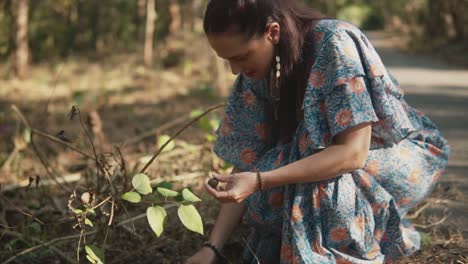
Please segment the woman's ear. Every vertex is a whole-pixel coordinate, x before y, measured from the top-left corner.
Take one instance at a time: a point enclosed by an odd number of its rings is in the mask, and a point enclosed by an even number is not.
[[[280,39],[280,27],[279,23],[275,22],[271,22],[267,27],[266,32],[267,39],[273,43],[275,45],[279,43]]]

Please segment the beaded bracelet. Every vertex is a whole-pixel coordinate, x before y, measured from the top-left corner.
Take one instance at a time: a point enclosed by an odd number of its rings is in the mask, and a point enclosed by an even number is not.
[[[256,171],[257,175],[256,173],[257,176],[258,188],[260,191],[264,191],[264,187],[261,175],[259,170]]]
[[[217,247],[208,241],[205,241],[203,244],[204,247],[207,247],[213,250],[217,258],[219,258],[221,264],[222,263],[228,263],[227,259],[220,251]]]

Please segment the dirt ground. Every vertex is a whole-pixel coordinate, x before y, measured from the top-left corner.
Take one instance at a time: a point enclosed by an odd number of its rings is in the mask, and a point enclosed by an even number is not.
[[[35,128],[56,136],[62,129],[73,144],[89,153],[93,153],[79,123],[67,119],[72,104],[78,104],[84,120],[91,113],[97,113],[90,125],[98,149],[103,152],[114,152],[113,145],[120,146],[127,161],[129,174],[142,166],[157,149],[155,132],[146,137],[139,136],[189,114],[193,109],[206,109],[225,100],[216,96],[211,84],[215,70],[213,55],[199,36],[186,36],[170,44],[173,50],[183,50],[183,57],[158,54],[159,58],[175,61],[175,66],[157,65],[151,70],[142,68],[138,54],[115,54],[98,60],[77,58],[33,66],[30,80],[22,81],[11,78],[8,65],[0,65],[0,161],[1,165],[15,150],[14,138],[22,138],[24,128],[11,108],[12,103],[17,105]],[[413,221],[424,236],[422,251],[397,263],[468,263],[468,225],[465,219],[468,212],[467,198],[468,148],[468,70],[452,66],[431,57],[411,55],[398,51],[399,38],[372,31],[369,36],[381,54],[384,62],[399,81],[410,104],[428,114],[440,128],[451,144],[452,152],[447,170],[429,198],[411,213],[416,215]],[[0,172],[0,182],[5,189],[0,204],[0,245],[0,261],[14,258],[13,263],[74,263],[78,238],[53,241],[53,239],[80,234],[72,227],[75,221],[67,207],[67,202],[70,192],[59,185],[47,185],[47,174],[29,145],[14,156],[7,171]],[[147,224],[145,217],[136,219],[133,224],[101,229],[108,230],[106,244],[106,263],[179,263],[198,249],[206,238],[182,228],[175,209],[170,209],[163,237],[157,239]],[[191,126],[177,138],[175,149],[162,154],[150,168],[152,178],[172,179],[182,174],[182,179],[173,187],[190,186],[205,201],[197,205],[207,231],[212,227],[219,208],[217,203],[202,191],[202,183],[211,171],[220,170],[223,165],[212,153],[212,144],[199,126]],[[91,173],[88,168],[94,165],[69,149],[38,136],[35,141],[59,175],[81,174],[81,180],[67,184],[72,188],[89,184]],[[244,246],[242,240],[249,231],[241,226],[226,245],[226,253],[234,264]],[[145,213],[145,205],[127,205],[128,215],[121,211],[116,223]],[[29,177],[40,176],[42,183],[39,188],[25,188]],[[179,122],[159,134],[173,135],[184,123]],[[38,227],[33,219],[17,210],[32,214],[46,224]],[[89,236],[89,241],[101,241],[105,234]],[[27,251],[49,241],[55,242],[48,247]],[[221,110],[210,116],[220,118]],[[182,48],[182,43],[191,43],[189,48]],[[17,139],[17,147],[21,147],[21,140]]]

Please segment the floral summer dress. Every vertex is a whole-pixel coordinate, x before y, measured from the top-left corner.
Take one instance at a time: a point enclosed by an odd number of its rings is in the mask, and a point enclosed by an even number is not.
[[[390,76],[373,47],[359,29],[345,22],[337,20],[324,20],[317,23],[315,30],[315,45],[316,55],[303,101],[304,121],[299,124],[292,142],[280,144],[268,143],[269,127],[266,110],[268,103],[264,81],[255,81],[239,74],[229,98],[223,121],[218,130],[214,150],[222,159],[245,171],[269,171],[309,156],[330,145],[334,136],[361,123],[372,122],[372,135],[370,151],[365,167],[323,182],[300,184],[292,184],[253,194],[246,199],[247,210],[242,220],[253,228],[242,258],[245,263],[269,263],[379,263],[415,252],[420,246],[420,235],[404,217],[408,210],[428,195],[447,164],[449,149],[447,142],[427,116],[408,105],[396,81]]]

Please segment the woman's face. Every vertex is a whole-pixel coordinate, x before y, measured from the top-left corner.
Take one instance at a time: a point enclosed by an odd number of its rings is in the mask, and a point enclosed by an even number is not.
[[[231,67],[232,73],[236,75],[243,72],[248,77],[256,80],[260,80],[266,77],[271,68],[272,62],[274,58],[274,44],[278,43],[277,38],[272,37],[269,29],[265,34],[248,39],[242,33],[230,33],[212,34],[208,35],[208,41],[219,57],[223,58],[229,61]]]

